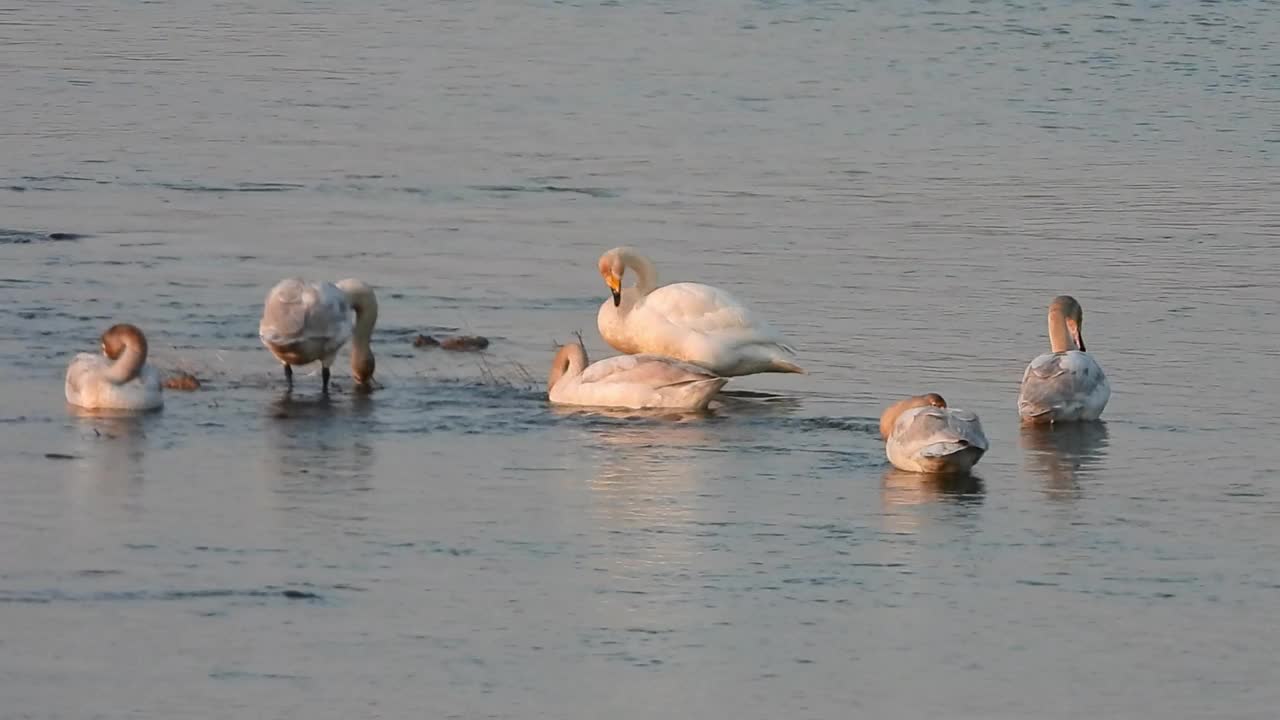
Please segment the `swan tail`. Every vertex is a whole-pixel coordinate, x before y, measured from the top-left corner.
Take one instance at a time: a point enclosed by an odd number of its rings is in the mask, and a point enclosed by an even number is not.
[[[807,371],[798,365],[789,361],[780,359],[775,359],[772,363],[771,367],[774,372],[786,373],[807,374]]]

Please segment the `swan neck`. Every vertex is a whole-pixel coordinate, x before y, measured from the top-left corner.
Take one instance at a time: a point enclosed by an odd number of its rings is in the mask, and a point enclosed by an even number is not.
[[[643,296],[648,294],[657,288],[657,282],[656,269],[652,262],[643,256],[633,252],[627,252],[622,255],[622,261],[625,267],[632,269],[636,274],[636,283],[635,288],[639,295]]]
[[[1066,315],[1060,307],[1055,306],[1050,309],[1048,316],[1048,329],[1052,353],[1058,353],[1078,349],[1071,335]]]
[[[354,377],[360,382],[365,382],[372,376],[374,368],[374,357],[371,347],[371,338],[378,316],[378,304],[373,290],[361,281],[353,279],[345,279],[336,284],[345,294],[349,305],[353,308],[356,318],[352,334],[352,344],[351,365]]]
[[[554,357],[547,387],[549,392],[564,376],[573,377],[580,374],[584,370],[587,363],[587,356],[584,348],[579,344],[569,344],[561,347]]]
[[[124,384],[138,377],[145,363],[147,355],[147,348],[145,340],[138,342],[128,339],[124,351],[113,361],[104,374],[105,379],[112,384]]]

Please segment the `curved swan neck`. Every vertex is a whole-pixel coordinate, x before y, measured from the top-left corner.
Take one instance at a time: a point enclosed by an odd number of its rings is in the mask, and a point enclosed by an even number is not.
[[[656,269],[652,262],[631,248],[622,248],[619,252],[619,258],[624,266],[635,271],[636,275],[636,291],[641,295],[646,295],[657,288],[657,282]]]
[[[144,335],[135,325],[119,324],[108,329],[102,336],[102,346],[104,354],[113,361],[102,377],[112,384],[124,384],[136,378],[140,373],[146,361],[148,350],[148,345]]]
[[[358,383],[366,383],[373,376],[375,365],[374,355],[371,349],[371,338],[378,316],[378,304],[373,290],[362,281],[348,278],[340,281],[335,285],[344,292],[356,315],[352,336],[352,347],[351,364],[353,375]]]
[[[587,357],[585,349],[579,343],[572,343],[560,347],[554,357],[551,370],[548,379],[548,392],[565,376],[576,376],[584,370],[587,364]]]

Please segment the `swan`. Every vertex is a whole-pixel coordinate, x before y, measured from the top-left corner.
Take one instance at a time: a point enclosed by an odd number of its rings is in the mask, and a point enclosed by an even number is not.
[[[930,473],[968,473],[990,446],[977,416],[973,412],[948,407],[944,399],[935,393],[911,397],[893,404],[883,412],[880,423],[881,436],[886,440],[886,455],[894,467],[904,471]]]
[[[146,363],[148,344],[140,328],[130,324],[115,324],[101,335],[102,355],[80,353],[70,362],[65,379],[65,396],[69,404],[88,409],[149,410],[163,407],[163,395],[159,373]]]
[[[636,409],[663,408],[701,410],[707,407],[712,397],[729,381],[701,367],[663,356],[648,354],[623,355],[611,357],[589,365],[585,349],[580,342],[558,347],[548,379],[548,397],[552,403],[574,405]]]
[[[754,317],[750,310],[728,292],[704,284],[685,282],[658,287],[654,265],[631,247],[618,247],[608,251],[599,258],[598,268],[613,296],[601,305],[597,320],[600,334],[610,346],[626,354],[647,353],[664,355],[701,366],[722,377],[768,372],[803,373],[802,369],[788,358],[795,353],[768,324]],[[622,288],[622,277],[627,268],[634,270],[637,278],[634,287]]]
[[[1018,411],[1023,423],[1047,423],[1098,420],[1110,398],[1110,385],[1101,367],[1086,351],[1082,335],[1082,307],[1073,297],[1063,295],[1053,299],[1049,306],[1048,323],[1051,352],[1040,355],[1031,361],[1024,372],[1018,400]]]
[[[321,361],[323,389],[327,392],[330,378],[330,368],[339,349],[350,339],[352,344],[351,363],[353,377],[359,385],[370,385],[375,368],[375,359],[370,347],[370,338],[377,319],[378,305],[373,290],[358,279],[345,279],[335,283],[312,283],[299,278],[286,278],[275,285],[267,295],[259,330],[260,340],[284,366],[286,379],[292,387],[292,366],[307,364],[317,360]],[[350,317],[353,310],[355,314],[354,328]]]

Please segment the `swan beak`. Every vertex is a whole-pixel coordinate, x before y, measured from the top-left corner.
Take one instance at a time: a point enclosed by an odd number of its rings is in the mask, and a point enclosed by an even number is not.
[[[1083,352],[1086,350],[1082,335],[1082,332],[1078,324],[1072,323],[1070,326],[1070,331],[1072,336],[1079,351]]]
[[[621,300],[621,278],[616,275],[609,273],[605,278],[606,283],[611,292],[614,306],[616,307],[620,306]]]

